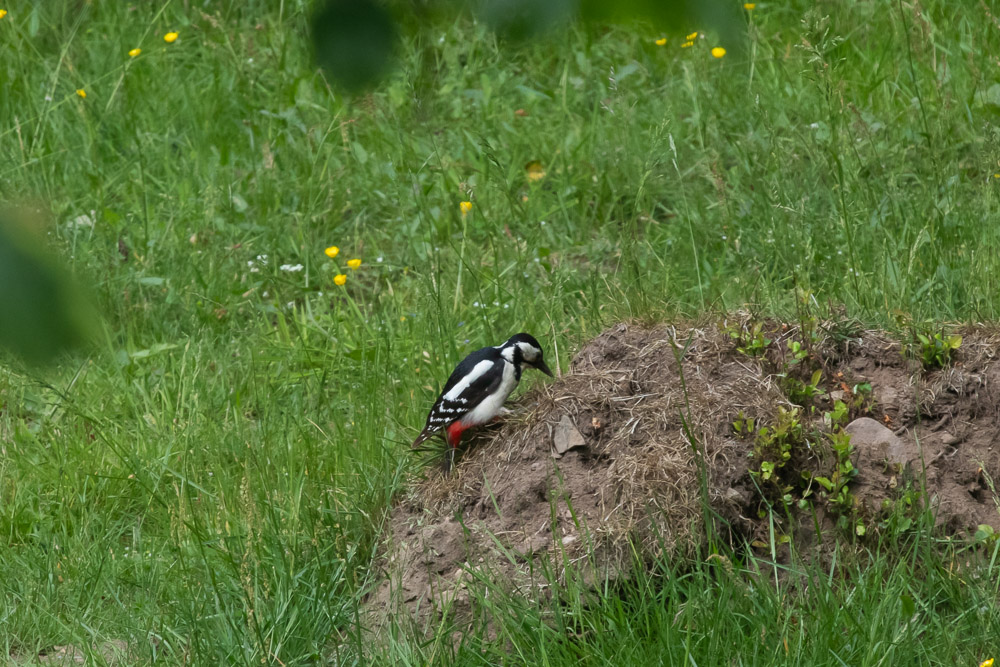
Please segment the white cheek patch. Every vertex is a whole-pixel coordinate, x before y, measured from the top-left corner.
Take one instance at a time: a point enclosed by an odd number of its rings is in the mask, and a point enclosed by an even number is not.
[[[523,342],[519,342],[516,346],[521,350],[523,358],[530,363],[534,363],[541,355],[542,351],[529,343]]]

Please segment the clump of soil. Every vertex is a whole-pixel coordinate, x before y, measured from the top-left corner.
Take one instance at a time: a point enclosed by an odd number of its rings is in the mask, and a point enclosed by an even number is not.
[[[779,526],[801,545],[820,550],[843,534],[844,514],[873,530],[893,500],[925,483],[941,529],[958,533],[981,524],[1000,525],[991,482],[1000,472],[1000,450],[994,446],[1000,415],[1000,365],[995,363],[1000,336],[988,330],[969,330],[948,367],[929,371],[904,356],[900,342],[879,331],[847,331],[840,325],[817,327],[806,335],[795,326],[765,322],[754,354],[738,350],[753,328],[743,316],[728,324],[708,323],[677,328],[617,324],[586,345],[572,361],[570,373],[529,393],[518,403],[517,415],[472,442],[449,478],[430,468],[392,510],[386,544],[385,579],[367,605],[376,623],[388,613],[407,610],[418,623],[434,621],[445,609],[451,618],[467,617],[472,611],[466,581],[479,575],[538,596],[551,583],[533,571],[533,560],[550,557],[561,574],[574,567],[592,581],[616,577],[639,558],[689,554],[705,540],[706,509],[717,517],[716,528],[737,547],[767,541],[770,525],[763,510],[789,492],[792,512],[805,494],[815,511],[801,511],[801,524]],[[774,423],[780,411],[795,410],[810,442],[795,449],[775,479],[762,481],[755,436],[735,433],[733,421],[751,416],[758,426]],[[839,400],[850,406],[851,461],[858,472],[849,485],[853,508],[833,507],[816,484],[803,483],[802,472],[831,478],[838,464],[822,434],[839,428],[823,421]],[[790,377],[806,385],[818,370],[821,390],[797,408],[788,401]],[[787,343],[807,339],[797,360]]]

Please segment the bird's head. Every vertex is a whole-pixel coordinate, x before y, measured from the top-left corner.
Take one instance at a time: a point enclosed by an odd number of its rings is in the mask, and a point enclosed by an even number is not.
[[[537,340],[528,333],[519,333],[507,340],[501,347],[501,353],[516,365],[524,365],[535,368],[552,377],[553,375],[543,359],[543,352]]]

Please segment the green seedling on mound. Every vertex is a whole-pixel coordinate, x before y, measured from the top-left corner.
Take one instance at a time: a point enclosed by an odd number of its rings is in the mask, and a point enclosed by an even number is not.
[[[813,478],[825,491],[825,496],[832,510],[840,514],[838,522],[841,528],[846,528],[853,522],[855,534],[862,537],[866,531],[864,523],[855,516],[855,500],[849,489],[850,482],[857,476],[858,472],[851,460],[853,449],[850,440],[850,434],[842,430],[827,434],[835,457],[834,470],[830,476],[817,476]]]
[[[749,471],[765,496],[779,497],[786,508],[793,504],[797,495],[799,509],[807,509],[814,494],[826,502],[831,512],[838,516],[838,526],[860,537],[867,533],[866,525],[858,515],[854,496],[850,491],[850,485],[859,473],[852,461],[853,448],[850,436],[842,427],[850,415],[851,406],[843,401],[837,400],[832,411],[822,414],[824,425],[835,430],[824,434],[818,430],[807,431],[802,424],[803,411],[801,407],[779,408],[773,424],[760,427],[758,420],[739,413],[733,424],[734,433],[743,438],[753,438],[753,447],[748,456],[756,462]],[[799,473],[803,486],[798,493],[785,470],[795,451],[805,447],[813,448],[824,439],[829,443],[834,459],[832,471],[822,475],[810,470],[804,470]],[[817,387],[819,382],[818,370],[808,387]],[[863,400],[869,393],[859,392]]]
[[[909,349],[911,356],[920,360],[925,370],[930,370],[943,367],[951,363],[954,352],[961,347],[963,340],[962,335],[947,335],[942,332],[933,334],[916,332],[915,336],[916,340],[910,344]]]
[[[781,382],[782,388],[785,394],[791,402],[804,407],[811,406],[813,398],[824,393],[824,391],[819,385],[822,378],[822,370],[816,370],[812,375],[808,383],[790,375],[784,375]]]
[[[884,500],[882,504],[882,513],[884,517],[880,523],[880,529],[895,537],[901,536],[911,530],[921,509],[920,492],[908,482],[898,498]]]
[[[836,399],[832,410],[823,413],[823,422],[827,428],[833,430],[844,426],[857,417],[871,414],[875,405],[871,384],[866,382],[857,384],[852,387],[842,384],[844,396],[844,400]]]
[[[754,445],[749,456],[759,464],[749,473],[764,486],[778,491],[786,504],[791,502],[790,492],[792,488],[781,481],[780,472],[791,458],[794,449],[805,444],[801,421],[801,410],[797,406],[789,410],[779,406],[774,425],[758,427],[755,431],[756,421],[752,418],[746,418],[741,413],[733,424],[735,432],[741,436],[754,438]]]
[[[803,344],[798,341],[790,338],[787,342],[787,347],[792,357],[788,362],[787,366],[793,366],[798,364],[805,360],[809,357],[809,352]]]
[[[737,327],[727,327],[726,331],[731,338],[736,341],[737,347],[737,351],[747,356],[754,357],[762,357],[772,341],[763,334],[763,322],[756,322],[748,329]]]
[[[849,420],[849,407],[843,400],[837,400],[834,404],[834,409],[823,414],[824,423],[829,428],[836,428],[845,425]]]

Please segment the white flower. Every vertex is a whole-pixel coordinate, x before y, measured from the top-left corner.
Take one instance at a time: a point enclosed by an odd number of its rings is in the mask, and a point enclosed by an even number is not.
[[[91,210],[90,214],[83,214],[76,217],[66,223],[67,227],[79,229],[82,228],[93,228],[96,221],[95,212]]]
[[[279,267],[281,271],[290,272],[296,272],[300,271],[304,268],[302,264],[297,264],[293,265],[289,264],[284,264]]]

